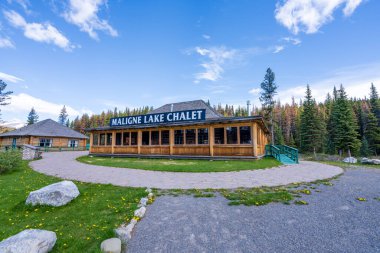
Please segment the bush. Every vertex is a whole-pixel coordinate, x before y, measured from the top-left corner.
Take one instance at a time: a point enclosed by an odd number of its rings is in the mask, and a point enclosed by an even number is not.
[[[0,174],[1,174],[12,171],[16,169],[20,166],[22,159],[22,155],[20,151],[16,150],[9,150],[7,151],[0,151]]]

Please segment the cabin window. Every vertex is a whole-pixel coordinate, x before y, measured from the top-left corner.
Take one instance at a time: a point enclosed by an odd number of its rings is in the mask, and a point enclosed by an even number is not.
[[[142,134],[142,145],[149,145],[149,131],[143,131]]]
[[[161,133],[161,145],[167,145],[171,144],[169,142],[170,135],[169,130],[162,130]]]
[[[93,134],[93,145],[98,145],[99,143],[99,135],[97,134]]]
[[[79,147],[78,146],[78,140],[69,140],[68,143],[68,147],[73,148]]]
[[[237,142],[237,127],[226,127],[227,144],[237,144],[238,140]]]
[[[151,145],[159,145],[159,131],[151,131]]]
[[[112,145],[112,133],[107,133],[107,144],[108,146]]]
[[[137,145],[138,139],[138,133],[136,132],[131,132],[131,145]]]
[[[214,138],[215,144],[224,144],[224,128],[215,128],[214,131]]]
[[[187,129],[186,132],[186,144],[196,144],[196,134],[195,129]]]
[[[124,132],[123,135],[123,144],[124,146],[128,146],[130,143],[130,132]]]
[[[184,144],[184,130],[175,130],[174,133],[174,143],[177,145]]]
[[[240,134],[240,144],[250,144],[252,143],[251,138],[251,127],[249,126],[242,126],[239,128]]]
[[[120,146],[122,143],[122,133],[116,133],[115,145]]]
[[[208,128],[204,128],[202,129],[198,129],[198,144],[208,144],[208,137],[209,139],[208,132]]]
[[[39,140],[39,146],[42,147],[52,147],[52,139],[48,139],[42,138]]]
[[[105,145],[105,134],[100,134],[100,145]]]

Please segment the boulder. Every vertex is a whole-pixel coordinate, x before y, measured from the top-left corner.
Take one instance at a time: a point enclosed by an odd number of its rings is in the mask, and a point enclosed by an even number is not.
[[[129,240],[130,240],[132,236],[132,232],[135,225],[134,223],[131,223],[127,225],[128,226],[123,225],[116,229],[115,228],[115,233],[118,238],[120,239],[123,244],[127,244]]]
[[[378,165],[380,165],[380,159],[373,159],[372,158],[373,164]]]
[[[357,159],[353,157],[347,157],[343,159],[343,162],[348,163],[357,163]]]
[[[134,215],[135,216],[141,218],[143,217],[146,211],[146,208],[144,207],[140,207],[139,209],[135,210]]]
[[[0,252],[15,253],[44,253],[48,252],[52,250],[56,242],[57,238],[55,233],[50,231],[45,230],[33,229],[29,229],[23,231],[0,242]]]
[[[372,164],[373,163],[372,159],[366,158],[365,157],[361,159],[361,163],[366,164]]]
[[[121,251],[121,240],[118,238],[109,238],[111,239],[104,240],[101,244],[101,251],[105,253],[120,253]]]
[[[77,197],[80,193],[76,185],[71,181],[63,181],[58,183],[52,184],[30,193],[26,201],[26,204],[37,205],[62,206],[66,204]]]
[[[141,198],[140,201],[139,205],[137,206],[141,207],[146,206],[148,201],[148,198]]]

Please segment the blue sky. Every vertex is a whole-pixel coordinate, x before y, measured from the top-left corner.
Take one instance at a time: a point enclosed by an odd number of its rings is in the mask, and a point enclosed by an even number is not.
[[[1,108],[2,119],[13,125],[21,126],[33,105],[42,119],[49,118],[56,119],[62,106],[67,105],[71,119],[82,112],[98,113],[106,109],[151,105],[157,107],[166,103],[198,99],[210,99],[212,104],[225,103],[243,105],[250,99],[255,106],[259,106],[258,91],[267,67],[271,67],[275,73],[279,90],[278,99],[288,103],[293,95],[297,99],[303,97],[306,84],[310,84],[315,97],[321,101],[334,85],[344,84],[350,96],[363,97],[369,93],[370,82],[380,87],[380,29],[378,16],[380,1],[370,0],[290,0],[286,1],[216,0],[185,0],[181,1],[163,0],[120,0],[116,1],[96,0],[1,0],[0,8],[0,76],[14,92],[10,105]]]

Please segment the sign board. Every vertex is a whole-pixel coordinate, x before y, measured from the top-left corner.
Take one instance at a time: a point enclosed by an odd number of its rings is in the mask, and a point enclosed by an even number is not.
[[[113,118],[110,119],[110,126],[125,126],[134,125],[153,124],[157,124],[177,122],[194,121],[198,121],[205,120],[206,116],[206,109],[198,109],[196,110],[191,110],[171,112],[152,114],[141,115],[133,116],[129,116]]]

